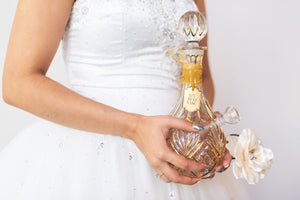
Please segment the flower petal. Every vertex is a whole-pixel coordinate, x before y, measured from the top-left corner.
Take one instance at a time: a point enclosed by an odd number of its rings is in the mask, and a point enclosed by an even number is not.
[[[236,155],[234,155],[235,148],[238,141],[238,137],[234,136],[229,136],[231,135],[227,136],[226,137],[226,138],[228,142],[226,145],[226,147],[232,156],[236,157]]]
[[[242,169],[243,175],[244,177],[249,184],[256,184],[259,180],[260,176],[259,178],[259,173],[256,172],[247,167],[245,167]]]
[[[234,175],[236,179],[243,178],[242,169],[242,167],[241,169],[235,160],[232,164],[233,175]]]

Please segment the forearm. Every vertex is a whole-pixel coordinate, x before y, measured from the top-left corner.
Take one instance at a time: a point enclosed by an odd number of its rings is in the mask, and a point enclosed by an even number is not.
[[[203,58],[203,86],[204,94],[207,99],[212,106],[214,102],[215,93],[215,90],[213,81],[208,60],[207,51],[206,51]],[[206,44],[206,42],[203,43]],[[205,39],[206,41],[206,38]]]
[[[209,65],[207,51],[204,52],[203,63],[203,86],[204,94],[207,99],[211,105],[213,105],[215,92],[213,81],[210,70],[210,66]],[[203,0],[194,0],[200,12],[206,17],[206,12],[205,1]],[[205,36],[200,42],[200,46],[207,46],[207,40],[208,36]]]
[[[29,112],[35,115],[50,121],[69,127],[86,131],[106,134],[117,135],[128,138],[131,138],[137,120],[140,115],[132,113],[125,112],[89,99],[71,90],[66,87],[42,74],[36,73],[32,73],[31,75],[15,78],[12,80],[19,80],[12,83],[10,81],[4,82],[4,88],[6,92],[6,102],[9,104]]]
[[[117,135],[129,138],[134,128],[136,119],[138,115],[124,112],[94,101],[78,94],[46,76],[47,71],[56,52],[63,35],[73,7],[74,0],[42,0],[19,0],[11,32],[3,73],[3,99],[9,104],[22,109],[47,120],[69,127],[82,130],[99,133]]]
[[[209,65],[207,51],[204,52],[203,63],[202,62],[203,66],[203,88],[204,94],[207,99],[211,105],[213,105],[215,93],[215,91],[212,76],[210,71],[210,67]],[[207,36],[201,40],[200,45],[203,46],[207,46]]]

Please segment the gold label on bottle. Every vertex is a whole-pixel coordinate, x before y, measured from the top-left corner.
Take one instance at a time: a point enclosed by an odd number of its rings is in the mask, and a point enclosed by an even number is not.
[[[184,108],[190,112],[191,112],[195,111],[199,109],[200,105],[201,92],[196,88],[195,87],[193,91],[191,87],[186,89],[185,89],[184,93],[183,106]]]

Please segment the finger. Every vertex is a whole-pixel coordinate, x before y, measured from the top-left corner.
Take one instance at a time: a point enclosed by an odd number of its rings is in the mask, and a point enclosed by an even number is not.
[[[230,165],[232,158],[232,157],[228,150],[227,150],[223,159],[222,165],[218,165],[216,168],[216,171],[220,173],[226,170]]]
[[[168,183],[172,182],[164,175],[163,174],[160,178],[165,182]]]
[[[157,178],[161,178],[164,182],[169,183],[171,182],[165,175],[163,172],[157,172],[156,176]]]
[[[224,168],[226,168],[226,170],[229,166],[231,162],[232,158],[232,157],[228,150],[227,151],[227,152],[224,158],[223,163]]]
[[[210,176],[203,178],[206,179],[210,179],[214,177],[215,175],[215,173],[211,174]]]
[[[161,175],[160,177],[164,182],[169,183],[171,182],[170,179],[167,178],[167,176],[165,176],[165,174]]]
[[[208,166],[197,162],[193,160],[185,158],[185,157],[180,155],[173,151],[169,148],[168,149],[166,152],[166,155],[164,159],[166,161],[174,165],[179,168],[195,172],[204,170]]]
[[[221,165],[218,165],[215,169],[216,172],[220,172],[219,173],[224,171],[224,167],[222,163]]]
[[[172,116],[169,116],[169,119],[168,124],[169,128],[174,128],[187,131],[192,132],[196,132],[200,130],[193,128],[193,123],[189,121],[184,119],[180,119]]]
[[[164,176],[172,182],[184,184],[192,185],[196,183],[202,179],[196,178],[191,178],[187,176],[183,176],[179,175],[179,173],[167,163],[165,163],[167,162],[163,163],[161,167],[161,171],[164,171]]]
[[[222,113],[218,112],[220,111],[216,111],[214,112],[215,116],[219,118],[223,116]]]

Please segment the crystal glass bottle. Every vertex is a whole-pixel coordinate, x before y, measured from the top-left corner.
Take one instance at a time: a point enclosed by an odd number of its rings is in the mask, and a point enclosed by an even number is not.
[[[209,177],[214,174],[216,166],[220,164],[222,161],[226,151],[226,138],[220,126],[225,123],[234,123],[239,120],[239,116],[237,112],[233,107],[229,107],[222,118],[217,118],[212,109],[209,103],[204,96],[202,85],[202,74],[203,68],[202,63],[205,47],[200,47],[199,42],[205,35],[207,31],[205,19],[201,12],[189,11],[180,18],[178,27],[180,34],[185,41],[184,45],[171,47],[169,52],[175,60],[177,60],[182,67],[182,74],[181,81],[182,85],[181,94],[176,105],[170,114],[175,117],[188,120],[189,121],[199,125],[204,128],[196,132],[189,132],[177,129],[170,129],[167,141],[169,147],[179,154],[187,158],[194,160],[203,164],[207,167],[201,171],[188,171],[178,168],[175,165],[174,167],[180,174],[192,177],[205,178]]]

